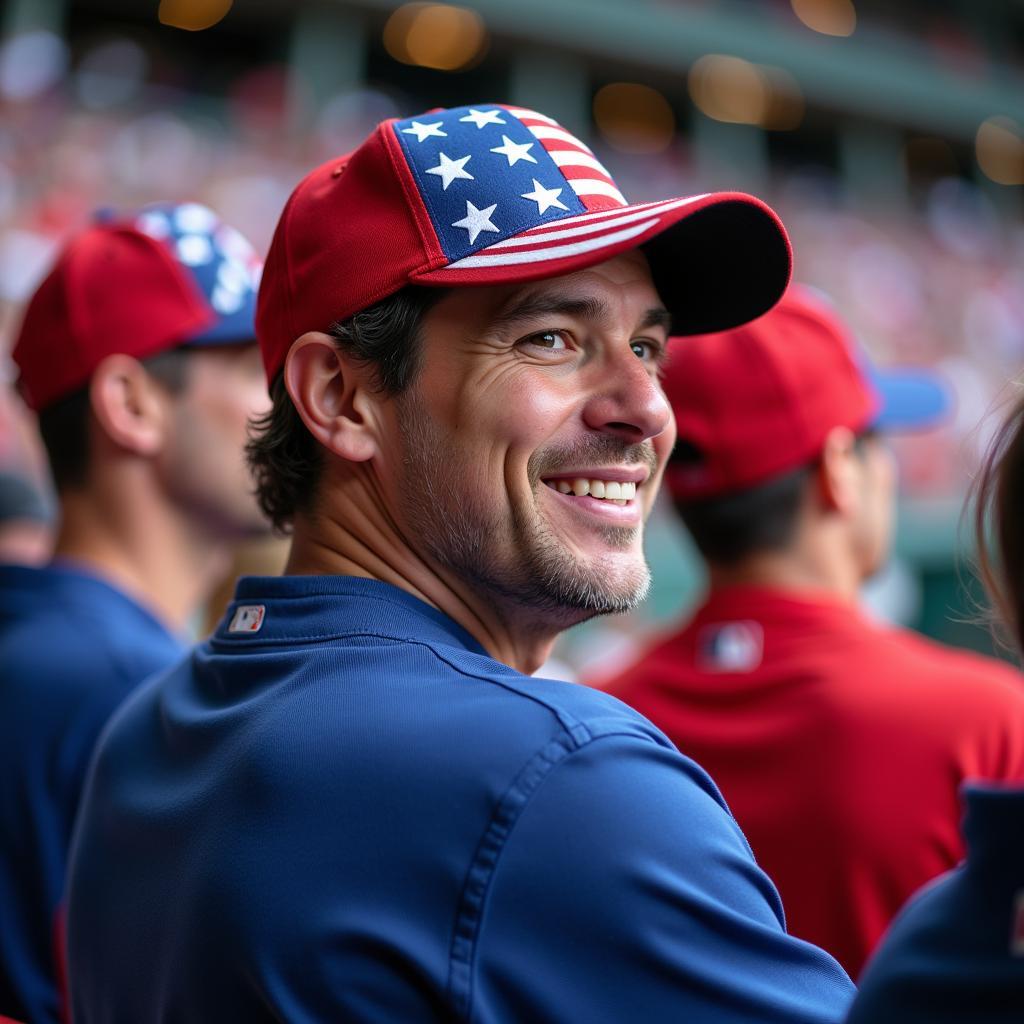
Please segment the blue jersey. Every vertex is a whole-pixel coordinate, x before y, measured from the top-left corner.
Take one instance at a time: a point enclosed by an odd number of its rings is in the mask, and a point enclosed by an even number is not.
[[[235,1021],[438,1021],[511,1022],[692,1020],[706,1024],[839,1022],[854,992],[848,977],[828,954],[785,933],[781,904],[710,778],[646,720],[609,695],[572,684],[527,677],[493,660],[469,634],[440,612],[386,583],[341,577],[244,578],[220,628],[188,661],[139,690],[116,715],[99,745],[78,824],[69,875],[68,968],[75,1024]]]
[[[968,857],[963,865],[923,889],[896,918],[887,936],[868,965],[848,1024],[1019,1024],[1024,1020],[1024,789],[981,784],[964,786],[967,811],[964,826]]]
[[[94,576],[64,563],[41,569],[0,565],[0,1013],[33,1022],[58,1021],[58,1000],[54,977],[54,917],[62,896],[68,846],[90,756],[103,725],[127,694],[148,675],[165,668],[182,655],[182,646],[153,616],[120,591]]]

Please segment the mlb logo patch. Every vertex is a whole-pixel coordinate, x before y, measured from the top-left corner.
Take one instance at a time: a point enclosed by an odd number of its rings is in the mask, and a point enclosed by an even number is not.
[[[228,632],[233,633],[259,631],[264,621],[265,611],[265,605],[241,605],[235,611],[228,628]]]
[[[763,657],[763,630],[760,624],[754,621],[738,621],[707,626],[698,633],[696,659],[698,668],[704,671],[726,673],[751,672],[760,665]]]
[[[1017,891],[1014,907],[1013,925],[1010,942],[1010,954],[1015,957],[1024,957],[1024,889]]]

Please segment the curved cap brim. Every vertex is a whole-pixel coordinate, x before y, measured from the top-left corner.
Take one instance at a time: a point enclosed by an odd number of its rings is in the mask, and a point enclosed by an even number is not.
[[[777,215],[763,202],[747,194],[723,192],[595,211],[551,221],[501,241],[443,267],[414,275],[414,280],[426,284],[452,286],[508,284],[568,274],[605,261],[625,251],[642,247],[649,260],[655,285],[673,318],[672,333],[685,335],[721,331],[743,324],[767,312],[784,293],[792,271],[792,252],[787,234]]]
[[[871,381],[881,400],[879,413],[872,424],[874,428],[888,432],[923,430],[938,425],[952,413],[953,397],[950,387],[941,377],[926,370],[896,369],[881,370],[872,366],[870,370]]]

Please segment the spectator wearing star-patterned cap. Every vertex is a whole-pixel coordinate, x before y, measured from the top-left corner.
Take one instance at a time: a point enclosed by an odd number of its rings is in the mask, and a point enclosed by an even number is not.
[[[543,113],[483,103],[381,124],[351,155],[328,161],[297,186],[280,217],[260,288],[257,330],[274,404],[249,446],[265,510],[293,535],[287,576],[245,578],[213,638],[124,707],[99,745],[69,870],[68,957],[75,1024],[128,1020],[425,1022],[699,1021],[703,1024],[823,1024],[840,1020],[853,989],[829,955],[786,934],[780,902],[708,776],[640,716],[600,692],[532,676],[567,626],[636,605],[648,587],[641,537],[675,433],[658,376],[668,334],[722,327],[755,317],[776,302],[790,274],[789,242],[776,216],[755,198],[727,192],[630,206],[590,148]]]
[[[268,407],[254,331],[255,296],[261,264],[248,241],[204,206],[160,204],[127,216],[104,215],[69,241],[28,304],[13,353],[22,394],[37,415],[61,509],[55,558],[42,568],[0,565],[0,1013],[30,1021],[58,1021],[54,930],[74,817],[94,741],[115,707],[146,677],[181,657],[187,626],[231,557],[234,542],[269,530],[255,498],[244,456],[247,419]]]

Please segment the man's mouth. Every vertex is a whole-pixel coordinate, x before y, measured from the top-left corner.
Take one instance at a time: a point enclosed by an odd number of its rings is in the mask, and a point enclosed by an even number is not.
[[[592,498],[606,501],[623,507],[636,497],[637,483],[630,481],[618,481],[583,477],[570,479],[544,480],[545,485],[563,494],[584,497],[588,496]]]

